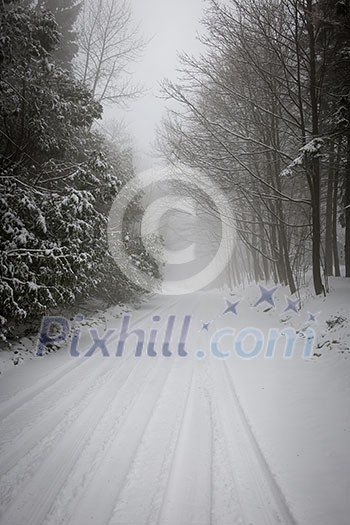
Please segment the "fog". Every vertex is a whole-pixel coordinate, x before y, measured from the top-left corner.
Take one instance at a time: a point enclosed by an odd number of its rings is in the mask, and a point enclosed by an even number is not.
[[[205,0],[149,0],[145,2],[141,0],[130,0],[132,7],[135,22],[139,24],[140,30],[147,42],[145,49],[137,63],[132,66],[134,82],[142,84],[144,88],[143,94],[135,101],[131,101],[127,110],[115,112],[124,120],[135,147],[137,170],[142,170],[152,166],[156,162],[152,150],[156,130],[165,111],[165,101],[160,98],[160,82],[166,77],[172,79],[176,78],[176,70],[179,64],[178,53],[184,51],[198,55],[201,45],[197,38],[197,34],[200,29],[200,22],[205,5]],[[114,111],[108,108],[105,112],[108,119]]]

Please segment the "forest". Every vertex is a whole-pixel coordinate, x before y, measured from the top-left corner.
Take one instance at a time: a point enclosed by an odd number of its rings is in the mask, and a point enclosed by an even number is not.
[[[349,135],[350,99],[350,9],[348,1],[250,0],[224,3],[212,0],[206,12],[202,40],[205,49],[199,59],[182,53],[179,81],[163,83],[164,96],[175,103],[163,125],[158,145],[170,163],[187,165],[208,174],[231,199],[235,218],[233,227],[239,238],[230,274],[234,286],[242,280],[242,273],[248,272],[249,281],[270,280],[288,285],[292,294],[298,290],[306,272],[312,268],[315,295],[328,293],[328,276],[340,276],[341,265],[345,263],[345,275],[350,278],[350,139]]]
[[[307,272],[312,271],[315,295],[328,294],[328,276],[350,275],[350,1],[306,0],[232,0],[226,3],[211,0],[206,3],[201,32],[202,52],[199,58],[182,52],[177,82],[164,80],[161,94],[169,100],[169,110],[158,132],[157,150],[170,166],[194,168],[212,179],[231,201],[234,218],[230,227],[238,239],[226,279],[232,287],[243,281],[272,281],[289,286],[291,295],[298,292]],[[74,0],[0,1],[0,132],[1,226],[0,283],[2,339],[12,336],[18,326],[39,317],[51,309],[91,297],[102,297],[111,302],[121,302],[142,291],[127,280],[110,254],[107,241],[107,218],[114,197],[135,174],[132,148],[117,125],[112,133],[99,124],[106,104],[122,104],[138,96],[140,89],[125,72],[146,44],[132,23],[128,4],[102,0],[85,3]],[[137,233],[132,239],[127,235],[127,251],[141,270],[159,276],[159,268]],[[141,197],[130,209],[125,221],[126,234],[143,215]]]
[[[134,169],[131,148],[116,124],[116,130],[106,130],[99,125],[105,101],[122,103],[136,95],[137,89],[122,72],[138,52],[143,43],[130,23],[130,10],[126,4],[116,4],[112,1],[82,3],[74,0],[2,1],[0,6],[0,268],[1,336],[3,340],[14,335],[19,327],[60,306],[71,305],[90,297],[97,297],[113,304],[127,300],[140,293],[121,273],[108,251],[107,236],[107,221],[109,209],[121,186],[133,176]],[[143,270],[157,273],[157,267],[146,251],[137,237],[129,240],[127,250]],[[130,215],[134,221],[141,211],[140,203],[135,202]]]

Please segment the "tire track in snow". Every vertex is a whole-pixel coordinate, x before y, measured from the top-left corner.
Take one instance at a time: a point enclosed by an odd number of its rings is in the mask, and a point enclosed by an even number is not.
[[[57,382],[54,388],[44,391],[39,399],[36,398],[27,403],[23,410],[19,408],[13,416],[8,416],[1,424],[3,435],[6,436],[6,441],[0,445],[1,458],[0,463],[0,477],[4,474],[18,462],[18,458],[22,457],[55,428],[76,404],[81,398],[85,397],[94,386],[97,380],[102,378],[110,373],[110,365],[105,361],[97,366],[92,372],[88,371],[83,381],[78,377],[70,377],[60,385],[61,389],[57,389]],[[21,428],[20,433],[17,428]]]
[[[114,508],[117,496],[123,487],[138,446],[144,434],[157,402],[168,379],[171,371],[170,363],[160,358],[157,362],[161,365],[168,365],[165,373],[161,373],[163,367],[159,366],[153,370],[154,378],[145,385],[139,399],[144,409],[140,410],[140,403],[136,403],[126,415],[119,433],[104,451],[104,456],[94,473],[80,500],[76,502],[76,508],[74,513],[70,518],[70,524],[77,525],[92,523],[104,524],[109,522]]]
[[[12,470],[10,470],[6,478],[5,475],[5,490],[10,491],[10,494],[5,494],[5,501],[10,500],[9,506],[18,509],[18,505],[11,501],[11,496],[13,496],[13,491],[16,491],[19,495],[19,500],[23,500],[22,494],[27,492],[33,484],[32,481],[27,482],[23,477],[30,475],[32,465],[33,455],[34,455],[37,463],[41,463],[38,471],[34,475],[37,479],[38,485],[45,485],[44,481],[41,484],[40,473],[41,471],[47,469],[46,464],[52,464],[52,456],[56,458],[58,464],[59,462],[59,451],[63,449],[60,443],[57,449],[51,452],[53,446],[49,446],[55,443],[55,438],[58,434],[54,431],[41,442],[39,434],[42,433],[42,421],[38,419],[36,427],[33,427],[34,433],[37,432],[36,436],[38,440],[35,445],[36,446],[29,451],[30,458],[20,452],[20,448],[18,444],[14,446],[16,450],[13,449],[5,459],[5,464],[7,461],[7,466],[11,467],[10,463],[15,461],[16,456],[15,452],[17,452],[21,455],[17,458],[16,464],[19,468],[20,472],[19,477],[16,478],[15,482],[11,481]],[[66,414],[64,414],[64,418],[58,424],[59,427],[65,426],[66,421],[68,421],[68,428],[61,428],[59,432],[59,437],[62,437],[63,441],[67,442],[67,434],[70,435],[76,433],[77,435],[81,434],[80,430],[76,421],[71,422]],[[73,409],[76,413],[77,421],[82,420],[83,416],[79,412],[81,407],[85,411],[93,412],[90,407],[82,406],[81,404]],[[112,379],[117,379],[121,368],[116,366],[116,360],[114,360],[114,372],[112,371],[111,379],[108,379],[108,372],[106,372],[107,377],[106,382],[111,383]],[[97,390],[106,386],[101,381],[101,375],[97,373],[97,381],[95,385]],[[129,354],[124,360],[123,363],[133,362],[133,354]],[[101,368],[108,370],[110,365],[110,361],[107,363],[105,359],[102,363]],[[81,383],[86,391],[86,376],[83,374],[81,378]],[[148,317],[149,314],[145,314],[140,318],[135,321],[134,325]],[[40,454],[41,449],[45,444],[48,445],[45,455]],[[53,397],[47,396],[47,391],[42,393],[43,396],[47,397],[51,403]],[[67,462],[66,454],[61,454],[61,461]],[[88,401],[84,395],[82,397],[86,406]],[[34,434],[31,440],[31,445],[36,440]],[[82,436],[82,442],[86,441],[87,432],[86,435]],[[166,311],[174,305],[171,304],[162,312]],[[95,359],[89,359],[93,366]],[[93,406],[97,406],[95,400],[92,401]],[[39,452],[39,457],[35,456],[37,449]],[[26,507],[26,503],[22,503],[22,507]],[[23,523],[27,524],[27,520],[24,519]],[[51,469],[54,476],[55,469]],[[11,513],[11,511],[6,511],[6,514]],[[32,502],[29,508],[33,508]],[[16,525],[21,521],[15,521]],[[49,420],[53,423],[53,418]],[[23,512],[23,516],[28,514]],[[132,373],[135,367],[132,367]],[[52,396],[52,392],[50,390],[50,395]],[[92,391],[91,396],[92,397],[94,392]],[[45,474],[43,474],[43,479],[45,478]],[[29,445],[26,449],[30,449]],[[71,429],[74,428],[74,433]],[[27,498],[27,504],[28,502],[29,498]],[[93,416],[92,421],[95,419]],[[56,399],[54,396],[54,402]],[[29,516],[31,511],[29,510]]]
[[[228,448],[231,463],[236,481],[244,517],[247,523],[255,525],[295,525],[295,520],[277,483],[271,472],[252,431],[241,406],[226,362],[212,363],[216,365],[215,376],[215,382],[218,394],[216,403],[222,428]]]
[[[28,400],[23,406],[18,408],[14,413],[8,416],[1,422],[2,432],[6,438],[0,446],[1,455],[0,466],[0,472],[2,476],[18,462],[18,458],[21,458],[57,426],[60,425],[61,420],[68,417],[70,411],[81,398],[85,398],[88,393],[94,386],[96,381],[100,380],[96,388],[106,374],[107,380],[111,370],[110,361],[99,356],[85,360],[83,369],[74,366],[70,374],[60,377],[55,383],[39,394]],[[123,361],[119,360],[121,369],[132,359],[132,355],[128,355]],[[18,428],[22,428],[22,432],[18,433]],[[77,388],[77,380],[81,381]]]
[[[153,524],[157,523],[159,514],[172,460],[183,422],[183,417],[192,383],[193,371],[188,362],[175,362],[172,369],[171,376],[164,390],[146,430],[143,441],[138,448],[133,464],[124,487],[120,493],[109,525],[117,525],[121,523],[130,525]]]
[[[27,454],[35,449],[41,449],[48,438],[53,442],[55,441],[54,436],[58,434],[62,435],[68,429],[69,425],[73,419],[79,416],[80,411],[84,410],[92,397],[111,380],[112,375],[114,380],[118,380],[123,377],[124,369],[129,363],[126,361],[122,362],[116,375],[116,369],[112,369],[109,362],[104,361],[102,366],[97,367],[91,374],[77,385],[72,384],[72,389],[66,393],[63,399],[59,397],[59,402],[51,409],[45,410],[29,428],[25,427],[20,434],[5,450],[1,457],[0,464],[0,488],[1,486],[1,480],[5,474],[25,458]],[[54,401],[49,399],[48,404],[52,403],[54,405]],[[57,401],[56,396],[53,400]]]
[[[116,436],[122,431],[124,423],[136,405],[140,403],[142,396],[150,381],[154,381],[159,373],[159,366],[152,361],[147,368],[141,366],[140,360],[135,369],[115,395],[97,426],[92,431],[85,446],[72,468],[66,483],[62,487],[45,519],[44,523],[50,524],[68,522],[82,499],[84,500],[86,491],[101,463],[105,458],[107,452],[113,445]]]
[[[2,456],[0,463],[0,472],[5,473],[15,463],[19,453],[23,454],[29,450],[47,434],[63,417],[68,409],[84,395],[90,388],[92,383],[99,377],[110,371],[110,360],[97,355],[92,358],[78,359],[74,360],[79,362],[77,367],[71,359],[72,368],[65,375],[61,376],[44,390],[33,394],[33,397],[29,399],[1,421],[1,432],[4,437],[0,445],[0,452]],[[122,359],[118,357],[121,367],[133,358],[132,353]],[[146,318],[148,314],[134,323],[141,322]],[[77,387],[77,381],[81,382],[81,388]],[[10,442],[10,450],[5,450]],[[96,367],[96,360],[100,361]],[[40,426],[36,425],[40,421]]]
[[[40,440],[36,441],[35,436],[29,436],[32,448],[21,452],[17,442],[15,442],[19,453],[14,465],[9,469],[7,473],[1,476],[0,485],[0,498],[2,506],[6,507],[19,496],[27,485],[30,484],[33,476],[42,466],[70,427],[79,416],[88,406],[93,397],[104,385],[108,380],[110,374],[105,374],[106,377],[102,376],[98,377],[95,383],[89,391],[84,393],[81,400],[76,406],[73,405],[64,416],[54,427],[55,428]],[[12,454],[11,460],[16,457]]]
[[[184,423],[184,416],[188,402],[193,380],[193,362],[188,359],[183,360],[175,361],[171,380],[167,382],[167,387],[163,392],[162,399],[158,403],[144,436],[144,441],[140,444],[124,488],[119,495],[113,514],[110,525],[129,525],[146,524],[153,525],[158,522],[173,463],[174,458]],[[186,313],[197,312],[202,296],[194,295],[191,299],[192,304],[187,306]],[[194,348],[192,333],[191,343]],[[198,335],[194,332],[195,336],[198,340]],[[181,361],[181,367],[178,366]]]
[[[212,438],[210,424],[210,416],[208,403],[201,389],[201,363],[194,362],[194,373],[184,414],[183,421],[172,463],[160,513],[158,523],[162,525],[209,525],[211,521],[211,484],[212,474],[211,470]]]
[[[62,440],[53,452],[42,457],[43,463],[29,482],[19,487],[19,496],[17,500],[13,500],[6,512],[5,517],[10,517],[10,523],[18,525],[29,524],[37,525],[48,519],[47,523],[54,523],[55,514],[49,515],[52,509],[62,496],[65,484],[68,492],[73,487],[70,480],[76,464],[88,447],[88,443],[94,441],[102,419],[112,418],[120,400],[120,389],[116,392],[109,388],[111,396],[117,398],[105,408],[107,397],[105,384],[101,388],[106,395],[98,394],[99,400],[104,399],[102,415],[98,413],[101,408],[95,399],[79,416],[80,404],[76,410],[78,417],[73,423],[69,422],[69,428],[62,429]],[[123,489],[137,452],[141,453],[144,446],[142,436],[159,412],[156,403],[162,390],[161,386],[158,394],[154,392],[155,384],[150,385],[145,378],[143,386],[148,396],[153,391],[153,398],[147,402],[146,411],[151,410],[150,415],[145,421],[144,432],[140,434],[139,424],[137,420],[137,414],[141,412],[141,418],[145,417],[140,408],[141,393],[137,391],[138,385],[131,388],[130,394],[135,396],[135,389],[138,398],[133,405],[128,399],[121,410],[121,420],[118,426],[118,436],[119,442],[124,444],[125,458],[122,458],[124,465],[124,478],[120,480],[120,488]],[[89,482],[95,483],[95,476],[99,468],[96,462],[89,464],[85,472],[87,482],[83,488],[89,490]],[[111,443],[107,443],[99,456],[99,460],[106,465],[107,479],[111,474],[115,474],[108,464],[108,453]],[[88,501],[88,505],[95,507],[95,502],[100,503],[101,495],[101,487],[106,487],[106,479],[102,476],[102,486],[96,484],[95,499]],[[64,496],[63,501],[68,502],[68,512],[65,517],[70,520],[71,512],[78,505],[79,497],[75,498],[76,491],[72,500]],[[159,381],[166,380],[163,376],[159,378],[155,372],[154,361],[147,359],[150,373],[154,375],[154,383],[159,385]],[[205,421],[204,430],[211,426],[208,422],[210,418],[208,405],[204,403],[200,411],[204,416]],[[207,496],[206,520],[209,520],[211,503],[211,489],[210,482],[205,492]],[[115,487],[109,487],[110,498],[109,503],[112,513],[116,502],[116,492]],[[78,496],[83,497],[80,501],[87,505],[87,496],[80,491],[78,486]],[[57,439],[57,432],[52,432],[45,441]],[[201,398],[197,391],[194,406],[198,403]],[[151,507],[149,515],[153,515],[158,510]],[[114,466],[119,467],[120,458],[114,461]],[[95,451],[101,440],[91,446]],[[188,419],[183,419],[180,424],[188,425]],[[52,487],[47,487],[47,480],[52,480]],[[101,509],[101,517],[103,521],[106,517]],[[136,429],[138,435],[134,437],[132,431]],[[179,301],[177,300],[167,308],[171,308]],[[206,470],[211,471],[211,461]],[[192,472],[196,472],[196,467],[191,466]],[[40,442],[35,446],[40,451]],[[184,427],[181,428],[180,435],[184,433]],[[201,501],[201,495],[197,493],[197,498]],[[211,447],[211,437],[207,449]],[[188,486],[192,486],[192,482],[188,480]],[[132,385],[130,377],[127,384]],[[147,318],[149,313],[141,318]],[[94,523],[104,523],[98,520]],[[52,397],[52,390],[48,397]],[[167,310],[163,309],[161,315]],[[135,324],[140,323],[139,318]],[[210,474],[207,479],[212,479]],[[210,453],[206,455],[211,457]]]
[[[91,361],[91,359],[85,360],[81,358],[71,359],[67,365],[66,361],[63,365],[59,365],[55,372],[36,382],[36,384],[28,387],[20,391],[8,398],[0,402],[0,421],[3,421],[8,415],[12,414],[17,410],[23,408],[29,402],[38,397],[42,397],[42,392],[50,388],[59,382],[76,369]],[[139,318],[131,321],[130,330],[133,330],[136,326],[149,317],[149,312],[147,309],[146,313]],[[179,300],[177,298],[165,307],[161,306],[163,314],[175,306]],[[114,335],[109,342],[112,343],[117,339],[118,335]],[[157,312],[157,304],[152,312],[152,314]],[[61,349],[61,352],[66,351],[68,347]],[[122,319],[119,317],[118,321]]]
[[[70,362],[58,367],[60,371],[50,374],[41,380],[39,380],[36,384],[26,388],[15,394],[9,398],[1,402],[0,407],[0,421],[5,420],[8,416],[13,414],[17,410],[22,408],[26,405],[28,401],[41,394],[45,390],[58,382],[72,372],[83,363],[76,361],[76,363]]]
[[[229,460],[229,448],[223,433],[218,415],[218,410],[215,400],[215,391],[216,385],[213,383],[210,364],[207,360],[205,369],[206,373],[205,378],[205,384],[206,394],[210,408],[210,421],[213,438],[212,469],[212,494],[211,517],[211,524],[216,525],[244,525],[245,523],[242,506],[239,497],[239,493],[234,474],[234,470]]]
[[[27,439],[28,435],[28,427],[35,426],[36,420],[40,420],[41,426],[46,410],[49,412],[50,419],[54,420],[55,405],[62,405],[62,394],[64,398],[73,392],[72,403],[75,399],[76,380],[81,379],[85,380],[92,373],[95,378],[96,374],[96,361],[101,356],[94,356],[94,358],[85,359],[83,358],[71,360],[68,366],[64,366],[60,374],[55,376],[55,379],[44,382],[41,382],[41,388],[36,386],[32,391],[32,396],[27,398],[25,402],[21,403],[16,393],[10,404],[7,400],[4,404],[2,413],[0,404],[0,412],[4,417],[0,417],[1,425],[1,432],[4,437],[0,444],[0,453],[2,453],[2,447],[5,446],[15,438],[18,439],[18,429],[22,429]],[[134,328],[136,323],[143,321],[148,315],[147,313],[140,319],[131,324],[130,331]],[[102,361],[99,364],[100,369],[106,368],[106,360],[101,357]],[[133,355],[129,355],[121,361],[125,364],[126,360],[131,359]],[[41,434],[45,434],[49,429],[46,428]],[[83,371],[86,376],[81,376]],[[38,441],[41,436],[37,436]],[[114,337],[111,342],[116,338]]]
[[[145,390],[143,410],[135,406],[134,421],[130,415],[120,433],[118,445],[114,444],[102,460],[102,464],[98,468],[80,501],[76,504],[77,510],[69,522],[78,524],[83,523],[87,520],[94,523],[104,523],[113,516],[113,512],[118,502],[119,494],[126,486],[138,452],[144,447],[142,440],[159,409],[160,399],[156,398],[146,401],[152,390]],[[169,382],[169,375],[172,370],[175,358],[167,359],[160,358],[163,363],[163,367],[168,375],[164,380],[167,386]],[[113,487],[108,478],[118,472]],[[93,502],[96,496],[101,504],[97,510]],[[194,297],[192,308],[198,303],[198,297]],[[170,305],[170,309],[180,301],[177,297],[175,302]],[[169,308],[163,308],[161,313],[162,317]],[[121,456],[118,448],[124,450],[125,456]],[[101,500],[101,487],[104,487],[102,504]],[[137,433],[135,436],[132,427],[136,425]],[[139,412],[141,421],[141,428],[137,416]],[[162,392],[166,391],[163,384]]]
[[[4,513],[5,522],[21,525],[37,525],[43,522],[61,488],[65,484],[70,472],[82,451],[91,434],[97,426],[108,406],[118,393],[115,381],[117,374],[112,374],[109,381],[92,400],[64,434],[62,439],[29,481],[19,491],[18,498],[13,500]],[[126,379],[130,381],[130,373]],[[135,371],[135,366],[131,371]]]

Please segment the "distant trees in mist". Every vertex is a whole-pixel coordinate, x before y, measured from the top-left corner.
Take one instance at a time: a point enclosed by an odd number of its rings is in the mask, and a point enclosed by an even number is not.
[[[295,292],[307,270],[312,267],[316,295],[327,291],[327,276],[340,275],[338,233],[345,227],[345,254],[346,276],[350,276],[350,1],[306,0],[232,0],[225,2],[210,0],[203,22],[204,26],[203,37],[204,51],[199,59],[185,54],[181,56],[182,74],[178,82],[164,82],[164,95],[174,102],[160,133],[159,148],[170,162],[204,171],[231,197],[235,218],[232,228],[236,230],[239,240],[231,270],[231,277],[235,283],[245,274],[254,279],[272,279],[289,285],[291,292]]]

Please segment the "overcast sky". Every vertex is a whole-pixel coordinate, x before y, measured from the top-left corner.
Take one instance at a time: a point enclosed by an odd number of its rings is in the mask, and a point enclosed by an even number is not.
[[[201,45],[196,39],[196,34],[200,28],[200,22],[203,12],[205,0],[128,0],[131,2],[135,21],[140,23],[140,27],[146,39],[152,38],[145,50],[141,59],[134,67],[136,72],[135,80],[142,83],[149,91],[137,101],[131,103],[131,109],[125,114],[124,118],[127,123],[136,147],[140,152],[139,156],[138,167],[144,169],[150,166],[152,162],[148,157],[151,153],[151,144],[155,137],[155,131],[164,113],[164,101],[158,99],[159,93],[159,83],[165,77],[176,79],[176,68],[178,64],[177,53],[181,51],[198,54]]]

